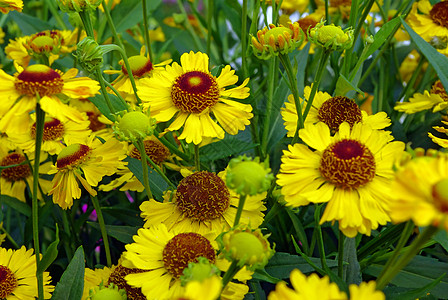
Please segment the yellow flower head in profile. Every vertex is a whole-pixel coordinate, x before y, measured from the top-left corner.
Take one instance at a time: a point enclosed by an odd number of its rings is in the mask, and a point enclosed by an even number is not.
[[[444,148],[448,148],[448,138],[440,138],[433,135],[432,133],[428,132],[428,136],[432,139],[433,142]],[[433,128],[437,131],[441,133],[443,133],[448,136],[448,128],[439,126],[434,126]],[[446,119],[441,121],[443,124],[448,126],[448,118],[445,116],[441,118],[443,118]]]
[[[264,59],[268,59],[273,56],[277,56],[280,54],[286,54],[291,52],[298,48],[302,43],[305,37],[298,22],[293,23],[289,22],[286,26],[282,25],[275,26],[274,24],[270,24],[270,25],[257,32],[257,38],[252,36],[251,43],[254,53],[259,58]]]
[[[183,139],[188,143],[200,144],[205,137],[224,139],[225,132],[234,135],[240,130],[244,130],[246,125],[250,124],[249,119],[253,117],[251,105],[238,102],[230,99],[246,99],[249,95],[249,89],[246,85],[250,79],[245,79],[241,85],[229,89],[225,88],[237,84],[238,78],[227,64],[217,78],[209,72],[209,58],[206,54],[199,52],[195,53],[191,51],[182,55],[180,59],[181,65],[175,62],[171,65],[166,66],[165,71],[154,74],[151,78],[142,78],[139,93],[145,109],[150,109],[152,117],[161,122],[166,122],[174,118],[165,131],[174,131],[184,128],[178,138]]]
[[[342,30],[341,26],[336,26],[333,24],[328,25],[324,25],[325,21],[322,21],[313,28],[309,29],[308,34],[308,39],[315,44],[320,46],[327,50],[335,51],[339,51],[347,49],[352,46],[353,40],[353,29],[348,29]]]
[[[4,14],[8,13],[10,11],[15,10],[21,12],[23,8],[23,1],[21,0],[0,0],[0,11]]]
[[[398,141],[390,142],[393,138],[390,132],[372,129],[368,124],[356,123],[351,127],[347,122],[342,123],[335,135],[331,136],[329,127],[321,122],[314,125],[308,125],[299,131],[299,136],[310,148],[302,144],[290,145],[288,149],[284,151],[277,182],[282,187],[281,192],[289,206],[297,207],[311,203],[327,203],[325,210],[320,220],[321,224],[327,221],[338,221],[340,230],[348,237],[354,237],[358,232],[363,234],[370,235],[372,229],[376,229],[379,224],[385,225],[389,220],[387,203],[390,197],[390,180],[394,175],[392,167],[400,157],[404,149],[404,143]]]
[[[71,207],[73,203],[73,199],[80,199],[82,191],[79,186],[79,182],[93,197],[98,193],[92,188],[97,186],[104,176],[113,175],[119,167],[123,167],[124,163],[122,161],[125,157],[125,151],[122,144],[114,139],[107,140],[104,144],[92,135],[85,143],[76,143],[69,145],[59,153],[56,163],[49,172],[49,174],[55,174],[52,183],[52,188],[48,194],[53,196],[53,202],[58,204],[61,208],[66,209]]]
[[[445,89],[440,80],[437,80],[433,85],[430,91],[425,90],[423,94],[419,93],[415,93],[409,100],[409,102],[400,102],[395,105],[394,109],[398,111],[404,112],[408,114],[411,114],[426,110],[432,109],[433,112],[436,112],[444,110],[448,108],[448,95]]]
[[[53,117],[62,120],[69,119],[78,122],[82,122],[85,120],[83,116],[77,109],[70,106],[66,103],[71,99],[87,98],[93,96],[98,93],[99,85],[96,81],[86,77],[76,77],[78,70],[71,69],[65,73],[58,70],[54,70],[46,65],[36,64],[27,67],[23,69],[17,66],[20,71],[13,76],[9,75],[0,69],[0,97],[3,99],[0,102],[0,132],[24,133],[28,131],[31,125],[32,120],[29,113],[35,110],[37,101],[43,110]]]
[[[414,31],[418,34],[424,39],[429,42],[435,38],[443,38],[448,36],[448,20],[446,16],[448,15],[448,1],[441,1],[432,5],[429,0],[422,0],[414,3],[411,11],[408,16],[407,20]]]
[[[437,157],[431,156],[418,157],[411,160],[396,174],[395,179],[390,186],[393,193],[393,200],[390,204],[390,215],[393,222],[397,223],[411,220],[418,226],[427,226],[431,225],[448,230],[448,158],[447,154],[441,153]]]
[[[22,300],[32,300],[38,298],[38,292],[36,272],[36,259],[32,249],[27,250],[23,245],[20,249],[16,250],[0,248],[0,299],[13,300],[19,299]],[[48,272],[43,272],[44,295],[44,299],[50,299],[55,286],[50,285],[51,278]]]

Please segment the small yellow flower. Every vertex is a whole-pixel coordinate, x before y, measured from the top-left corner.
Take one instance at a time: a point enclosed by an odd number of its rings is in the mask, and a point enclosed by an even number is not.
[[[401,102],[396,104],[394,109],[398,111],[404,112],[408,114],[411,114],[430,109],[434,112],[445,110],[448,108],[448,95],[445,89],[440,80],[437,80],[433,85],[430,91],[425,90],[423,94],[419,93],[415,93],[412,98],[409,99],[409,102]]]
[[[280,54],[287,54],[298,48],[302,43],[305,37],[298,22],[291,23],[289,22],[286,26],[282,25],[276,26],[272,24],[257,32],[257,38],[252,36],[251,41],[251,45],[254,51],[254,54],[259,58],[264,59],[268,59],[273,56],[277,56]]]
[[[324,25],[325,21],[322,21],[313,28],[308,31],[308,36],[309,40],[327,50],[338,51],[347,49],[352,46],[353,40],[353,29],[349,29],[343,30],[340,26],[336,26],[333,24],[328,25]]]

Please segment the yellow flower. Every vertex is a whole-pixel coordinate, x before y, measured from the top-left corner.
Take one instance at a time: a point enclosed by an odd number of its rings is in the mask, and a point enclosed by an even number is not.
[[[187,143],[199,144],[206,137],[216,137],[220,139],[224,139],[224,130],[230,134],[235,135],[240,130],[244,130],[246,125],[250,124],[249,119],[253,117],[251,105],[238,102],[229,99],[246,99],[249,95],[249,89],[246,85],[250,79],[246,79],[240,86],[228,89],[225,88],[236,83],[238,79],[229,65],[225,66],[218,77],[213,76],[209,70],[209,59],[207,55],[200,52],[195,53],[191,52],[181,55],[181,66],[175,62],[170,66],[166,66],[165,71],[155,74],[150,78],[141,79],[140,93],[144,108],[150,108],[151,116],[160,122],[166,122],[175,118],[165,131],[175,131],[184,128],[178,139],[186,139]],[[216,120],[212,119],[211,114]]]
[[[361,110],[354,100],[341,96],[331,97],[328,93],[317,91],[310,110],[304,124],[315,124],[319,122],[323,122],[329,126],[332,132],[336,131],[342,122],[348,122],[352,126],[357,122],[361,122],[365,124],[369,124],[373,129],[383,129],[391,125],[390,121],[385,112],[380,112],[374,115],[368,115],[366,111]],[[287,133],[287,137],[293,137],[297,126],[297,113],[295,103],[292,95],[288,95],[288,102],[285,102],[285,107],[281,109],[281,113]],[[299,99],[304,102],[303,109],[304,112],[312,87],[306,86],[304,90],[304,96],[305,100]]]
[[[131,268],[138,268],[143,270],[143,272],[134,274],[129,274],[125,278],[129,285],[142,288],[142,292],[149,300],[156,299],[174,299],[181,296],[185,291],[185,287],[182,287],[180,277],[189,263],[196,262],[198,257],[203,257],[208,259],[212,264],[219,260],[216,256],[216,244],[209,235],[204,236],[195,232],[175,231],[177,230],[168,231],[164,224],[160,224],[147,228],[139,229],[137,234],[134,238],[134,243],[126,245],[126,252],[123,253],[123,266]],[[234,283],[230,283],[225,290],[237,290],[239,285]],[[242,299],[244,294],[239,297],[235,297],[231,299]]]
[[[84,273],[84,283],[83,294],[81,300],[85,300],[89,297],[89,293],[91,289],[93,289],[98,286],[102,283],[104,284],[108,282],[109,277],[112,272],[116,267],[117,266],[113,266],[110,268],[106,267],[102,268],[95,268],[94,270],[87,268],[85,268]]]
[[[76,48],[76,44],[78,36],[78,28],[72,31],[68,30],[47,30],[29,36],[19,37],[14,40],[10,40],[9,44],[5,47],[5,52],[8,58],[12,59],[16,63],[22,67],[26,68],[29,64],[31,59],[38,60],[43,56],[47,56],[49,60],[50,66],[61,55],[65,55],[73,52]]]
[[[372,129],[368,124],[356,123],[351,127],[348,123],[344,122],[334,136],[330,136],[330,128],[324,123],[309,125],[299,131],[299,136],[313,151],[303,144],[294,144],[284,151],[277,183],[282,187],[281,191],[288,205],[295,207],[306,205],[311,202],[316,203],[327,203],[326,207],[320,222],[331,221],[338,221],[340,230],[348,237],[354,237],[358,232],[363,234],[370,235],[372,229],[376,229],[379,224],[384,225],[389,221],[387,202],[390,196],[390,186],[389,182],[393,177],[393,165],[400,156],[404,148],[404,143],[396,141],[390,142],[393,138],[389,132]]]
[[[390,204],[390,215],[393,222],[397,223],[411,220],[418,226],[439,226],[448,231],[448,155],[441,153],[436,157],[430,156],[418,157],[410,161],[396,174],[395,179],[391,185],[393,200]]]
[[[404,112],[408,114],[412,114],[420,111],[432,109],[433,112],[436,112],[444,110],[448,107],[448,95],[445,89],[440,80],[437,80],[433,85],[430,91],[425,90],[423,94],[419,93],[415,93],[412,98],[409,99],[409,102],[400,102],[395,105],[394,109],[398,111]]]
[[[125,157],[125,151],[122,144],[115,139],[109,139],[104,144],[92,135],[85,143],[78,143],[70,144],[59,153],[56,163],[48,173],[55,175],[52,181],[52,188],[48,194],[53,196],[53,202],[56,203],[64,209],[70,208],[73,203],[73,199],[79,199],[81,195],[80,183],[92,196],[96,196],[97,192],[92,187],[96,187],[105,175],[113,175],[119,167],[123,167],[124,163],[122,161]]]
[[[386,298],[383,292],[378,290],[376,290],[376,283],[375,281],[371,281],[369,282],[362,282],[359,286],[355,284],[353,284],[349,285],[350,299],[351,300],[385,300]]]
[[[38,293],[36,271],[36,259],[32,249],[26,250],[25,246],[23,246],[19,249],[15,250],[0,248],[0,272],[1,276],[0,289],[0,299],[13,300],[19,299],[22,300],[33,300],[38,297]],[[43,273],[44,293],[44,299],[50,299],[50,298],[55,286],[50,285],[51,278],[48,271]]]
[[[173,298],[173,300],[214,300],[218,299],[221,293],[222,286],[222,282],[220,277],[215,275],[202,281],[191,281],[186,284],[185,288],[185,292],[179,297]]]
[[[3,44],[4,42],[5,33],[4,32],[2,28],[0,28],[0,44]]]
[[[336,26],[333,24],[328,25],[324,25],[325,21],[322,21],[308,31],[308,39],[315,44],[320,46],[327,50],[338,51],[342,50],[347,49],[352,46],[353,40],[353,29],[348,29],[342,30],[341,26]]]
[[[132,56],[128,58],[137,89],[140,90],[141,84],[141,80],[144,78],[149,78],[154,74],[165,69],[162,67],[168,64],[172,61],[168,60],[158,64],[154,64],[149,60],[149,55],[145,56],[145,47],[143,46],[140,51],[139,55]],[[117,78],[111,83],[117,91],[121,94],[124,99],[136,105],[136,100],[129,76],[128,71],[125,66],[122,59],[119,63],[121,66],[121,70],[105,70],[104,73],[109,74],[119,74]]]
[[[98,8],[103,12],[104,12],[103,3],[111,10],[118,4],[122,1],[120,0],[104,0],[104,2],[100,4]]]
[[[412,29],[424,39],[429,42],[435,37],[448,37],[448,19],[445,17],[448,13],[448,1],[441,1],[433,5],[432,6],[429,0],[422,0],[414,3],[411,11],[407,19]]]
[[[26,202],[28,192],[27,187],[32,187],[34,182],[32,170],[30,166],[27,162],[27,157],[28,157],[29,161],[32,166],[34,165],[34,152],[27,154],[29,155],[26,157],[22,151],[18,149],[9,149],[5,144],[5,139],[2,137],[0,147],[0,166],[4,167],[11,165],[20,164],[22,165],[4,169],[0,171],[0,194],[9,196],[17,199],[23,202]],[[47,158],[47,153],[41,152],[41,162],[39,169],[39,174],[46,174],[50,169],[52,162],[44,162]],[[45,193],[51,189],[51,181],[43,178],[39,178],[39,184],[43,192]],[[38,199],[44,199],[40,191],[38,193]]]
[[[167,193],[164,204],[151,199],[142,203],[140,207],[142,212],[141,216],[145,219],[145,223],[144,227],[149,227],[163,222],[170,230],[175,229],[179,230],[196,232],[202,234],[207,234],[214,233],[214,238],[222,232],[232,227],[234,222],[239,200],[239,196],[234,192],[226,187],[225,182],[225,173],[222,172],[217,175],[207,171],[193,173],[185,178],[179,183],[176,191],[171,195]],[[266,209],[262,201],[266,197],[266,192],[255,196],[248,196],[245,203],[241,218],[240,223],[245,224],[251,224],[252,227],[257,228],[263,221],[263,215],[262,211]],[[171,196],[173,201],[169,201]]]
[[[21,0],[0,0],[0,11],[4,14],[8,13],[9,11],[14,10],[21,12],[23,8],[23,1]]]
[[[35,108],[38,101],[42,109],[50,115],[60,120],[70,119],[76,122],[83,122],[85,117],[76,109],[66,104],[69,99],[78,98],[85,98],[93,96],[98,93],[99,87],[97,82],[86,77],[76,77],[78,70],[72,69],[65,73],[58,70],[54,70],[49,67],[44,65],[36,64],[28,67],[11,76],[0,70],[0,97],[3,99],[0,102],[0,132],[23,133],[29,131],[31,119],[29,115]]]
[[[308,11],[309,0],[283,0],[280,7],[284,12],[286,14],[290,15],[295,12],[303,13],[307,11]],[[264,2],[268,5],[272,5],[272,1],[270,0],[261,0],[259,1]],[[275,0],[275,1],[278,6],[279,1],[280,0]]]
[[[428,133],[428,135],[432,140],[435,143],[439,145],[444,148],[448,148],[448,139],[439,138],[435,136],[431,133]],[[432,127],[437,131],[443,133],[445,133],[448,137],[448,128],[437,126]],[[446,125],[448,125],[448,121],[444,121],[442,120],[441,122]]]

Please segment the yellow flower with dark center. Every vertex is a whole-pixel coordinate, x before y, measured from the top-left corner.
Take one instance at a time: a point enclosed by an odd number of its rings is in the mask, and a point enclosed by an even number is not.
[[[114,284],[119,288],[126,290],[127,299],[132,300],[142,300],[146,299],[141,290],[141,288],[131,286],[126,282],[125,277],[129,274],[138,274],[146,271],[141,269],[135,268],[127,268],[120,264],[114,269],[109,276],[107,281],[107,285]]]
[[[23,8],[23,1],[21,0],[0,0],[0,11],[4,14],[8,13],[10,11],[15,10],[21,12]]]
[[[215,237],[223,231],[232,227],[234,222],[239,200],[239,196],[234,192],[226,187],[225,182],[225,173],[222,172],[217,175],[207,171],[200,171],[192,174],[184,178],[179,184],[176,191],[171,195],[167,193],[165,202],[161,203],[151,199],[142,203],[140,207],[142,212],[141,216],[145,219],[145,223],[144,227],[150,227],[161,222],[165,224],[169,229],[188,230],[202,234],[208,234],[214,231]],[[262,201],[265,197],[266,193],[247,197],[241,218],[240,223],[249,224],[255,228],[259,226],[263,221],[263,215],[262,211],[266,209]],[[170,196],[172,196],[172,201],[169,201]]]
[[[397,223],[412,220],[418,226],[424,227],[431,225],[448,230],[448,155],[441,153],[437,157],[427,156],[415,158],[408,162],[400,171],[396,173],[395,180],[391,183],[391,188],[394,192],[392,196],[393,200],[390,203],[390,215],[393,222]]]
[[[165,131],[175,131],[184,128],[178,138],[185,139],[187,143],[199,144],[206,137],[216,137],[220,139],[224,139],[224,130],[228,133],[234,135],[240,130],[244,130],[246,125],[250,124],[249,119],[253,117],[251,105],[238,102],[229,99],[246,99],[249,95],[249,89],[246,85],[249,79],[245,79],[240,86],[228,89],[226,87],[233,85],[239,80],[228,65],[224,67],[218,77],[213,76],[209,70],[209,59],[207,55],[200,52],[195,53],[191,52],[181,55],[181,66],[175,62],[170,66],[166,66],[165,71],[155,74],[150,78],[142,79],[139,91],[144,108],[150,108],[151,116],[160,122],[166,122],[174,118],[174,120]]]
[[[19,37],[14,40],[10,40],[9,44],[5,47],[5,52],[8,58],[12,59],[16,63],[22,67],[26,68],[29,64],[31,59],[38,60],[43,56],[47,56],[51,65],[59,56],[68,54],[72,52],[76,49],[76,43],[78,35],[78,28],[72,31],[68,30],[46,30],[29,36]],[[84,32],[81,37],[85,35]]]
[[[7,142],[5,138],[0,138],[0,166],[4,167],[12,165],[20,164],[20,165],[0,170],[0,194],[9,196],[17,199],[23,202],[26,202],[28,192],[27,190],[27,186],[32,187],[34,182],[32,170],[27,161],[27,158],[21,150],[17,149],[11,149],[5,145]],[[50,170],[51,162],[44,162],[47,158],[47,154],[41,151],[41,162],[39,170],[39,174],[45,174]],[[39,178],[39,184],[43,192],[46,193],[51,187],[51,181],[43,178]],[[28,154],[28,158],[31,165],[34,165],[34,152]],[[38,199],[42,200],[44,198],[39,190],[38,195]]]
[[[308,276],[304,275],[300,270],[294,269],[290,275],[290,281],[293,289],[289,288],[284,281],[277,284],[275,290],[268,295],[268,300],[306,300],[310,299],[329,300],[385,300],[385,296],[383,292],[376,290],[376,283],[373,281],[367,282],[362,282],[359,286],[355,284],[351,284],[349,287],[350,296],[348,297],[346,293],[340,290],[336,283],[330,281],[328,276],[320,277],[314,273]]]
[[[360,109],[353,99],[341,96],[332,97],[328,93],[317,91],[310,110],[304,124],[314,124],[322,122],[329,126],[332,132],[335,132],[343,122],[347,122],[351,126],[358,122],[368,124],[374,129],[383,129],[391,125],[391,123],[385,112],[379,112],[374,115],[369,115],[364,111]],[[287,133],[287,137],[293,137],[297,127],[297,113],[295,103],[292,95],[289,95],[285,107],[281,108],[281,113]],[[304,101],[303,110],[304,112],[312,87],[306,86],[304,90],[304,100],[300,99],[300,101]]]
[[[396,103],[394,109],[398,111],[404,112],[408,114],[411,114],[430,109],[434,112],[445,110],[448,108],[448,95],[440,80],[437,80],[433,85],[430,91],[424,90],[423,94],[419,93],[415,93],[409,100],[409,102],[402,102]]]
[[[257,38],[252,36],[251,41],[251,45],[254,51],[254,53],[257,57],[265,60],[280,54],[286,54],[292,52],[300,46],[305,38],[305,36],[298,22],[293,23],[289,22],[285,26],[283,25],[275,26],[273,23],[257,32]]]
[[[429,0],[422,0],[414,3],[411,11],[407,19],[408,22],[412,29],[424,39],[429,42],[435,37],[448,37],[448,1],[441,1],[433,5],[432,6]]]
[[[172,60],[167,60],[162,62],[158,64],[153,64],[150,59],[148,54],[145,57],[145,47],[143,46],[140,51],[139,55],[132,56],[128,58],[129,63],[135,82],[137,88],[139,91],[141,84],[141,79],[151,77],[153,74],[164,70],[163,66],[169,64]],[[119,63],[121,66],[121,70],[105,70],[104,73],[109,74],[118,74],[118,77],[111,83],[114,87],[121,95],[124,99],[132,103],[132,104],[136,104],[136,100],[134,91],[130,80],[128,71],[122,59]]]
[[[156,299],[174,299],[184,294],[186,288],[181,286],[180,276],[183,274],[183,270],[188,267],[189,263],[196,262],[199,257],[203,257],[208,259],[212,263],[220,261],[216,256],[216,245],[210,235],[202,235],[195,232],[185,231],[168,230],[164,224],[160,224],[147,228],[139,229],[137,235],[134,236],[134,243],[126,245],[126,252],[123,253],[123,266],[130,268],[138,268],[144,270],[144,272],[133,274],[128,274],[125,279],[129,285],[141,288],[142,292],[149,300]],[[223,295],[231,293],[237,294],[238,289],[241,284],[231,283],[223,290]],[[239,297],[234,297],[230,299],[242,299],[244,294]]]
[[[31,120],[29,113],[36,109],[36,103],[39,102],[42,109],[53,117],[62,120],[70,119],[76,122],[83,122],[85,117],[76,109],[66,104],[70,99],[91,97],[98,93],[99,87],[97,82],[86,77],[76,77],[78,70],[72,69],[65,73],[58,70],[54,70],[47,66],[38,64],[29,66],[25,69],[20,71],[13,76],[8,75],[2,70],[0,70],[0,97],[2,97],[0,104],[0,131],[8,133],[23,133],[29,131]]]
[[[79,199],[81,195],[80,183],[92,196],[96,196],[97,192],[93,189],[102,179],[105,175],[113,175],[119,168],[124,166],[125,151],[122,144],[115,139],[109,139],[104,144],[93,136],[90,136],[86,142],[81,144],[79,143],[70,144],[59,153],[56,163],[48,173],[55,175],[52,181],[52,188],[48,194],[53,196],[53,202],[56,203],[64,209],[70,208],[73,203],[73,199]]]
[[[36,259],[32,249],[27,250],[23,245],[20,249],[16,250],[0,248],[0,299],[10,300],[14,300],[18,299],[23,300],[35,300],[38,296],[38,292],[36,272]],[[50,285],[51,278],[48,272],[43,272],[44,294],[44,299],[50,299],[50,298],[55,286]]]
[[[393,138],[390,132],[372,129],[368,124],[356,123],[351,127],[348,123],[343,122],[333,137],[330,133],[330,128],[324,123],[309,125],[299,131],[299,136],[310,148],[302,144],[294,144],[284,151],[277,183],[282,187],[280,192],[284,195],[287,205],[295,207],[306,205],[310,203],[327,203],[325,210],[319,222],[332,221],[338,221],[340,230],[348,237],[354,237],[358,232],[363,234],[370,235],[372,229],[376,229],[379,224],[384,225],[389,221],[387,201],[390,197],[390,187],[389,182],[393,175],[393,164],[400,158],[404,148],[404,143],[396,141],[390,142]]]

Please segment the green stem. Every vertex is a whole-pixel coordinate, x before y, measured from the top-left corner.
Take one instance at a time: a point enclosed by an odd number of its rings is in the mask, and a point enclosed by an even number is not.
[[[341,230],[339,230],[338,249],[338,276],[341,278],[343,278],[343,273],[344,255],[344,246],[345,236]]]
[[[430,239],[439,229],[438,227],[428,226],[423,232],[419,234],[417,238],[413,241],[408,250],[401,258],[377,279],[377,289],[380,290],[384,289],[387,285],[418,253]]]
[[[241,45],[242,49],[241,53],[242,63],[242,70],[244,78],[248,78],[247,61],[246,57],[247,39],[247,10],[248,2],[247,0],[243,0],[242,3],[242,14],[241,41]]]
[[[196,171],[200,171],[201,167],[200,161],[199,146],[199,145],[194,144],[194,149],[195,165]]]
[[[231,264],[225,274],[222,280],[222,291],[232,279],[235,275],[235,274],[242,268],[238,266],[238,261],[234,260],[233,260]]]
[[[15,249],[19,249],[19,246],[9,233],[5,228],[1,227],[0,226],[0,230],[6,235],[6,237],[13,246]]]
[[[91,196],[91,199],[96,212],[100,228],[101,233],[103,240],[105,249],[106,259],[107,266],[110,267],[112,266],[112,262],[111,258],[110,247],[109,243],[108,236],[102,212],[97,196]]]
[[[143,184],[146,190],[148,198],[151,199],[153,198],[149,183],[148,170],[147,157],[145,148],[144,144],[142,140],[137,140],[134,144],[140,153],[141,159],[142,168],[143,176]]]
[[[55,19],[59,26],[62,30],[67,30],[67,26],[66,25],[59,14],[59,12],[54,5],[55,2],[50,0],[44,0]]]
[[[315,229],[317,233],[317,241],[320,258],[322,267],[327,272],[328,268],[326,261],[326,257],[323,239],[322,231],[320,223],[320,214],[321,208],[322,207],[317,204],[315,206],[314,222],[315,220]]]
[[[247,196],[244,194],[242,195],[240,195],[239,203],[238,206],[233,226],[234,226],[238,225],[241,217],[244,206],[246,199]]]
[[[207,9],[207,36],[206,53],[210,55],[211,48],[212,32],[212,21],[214,10],[214,0],[208,0]]]
[[[114,118],[115,116],[115,111],[114,107],[113,107],[108,93],[106,87],[103,76],[99,67],[97,67],[95,71],[96,76],[100,85],[101,91],[108,107]]]
[[[266,110],[266,116],[264,120],[261,146],[262,152],[262,160],[266,159],[267,153],[267,147],[269,136],[271,116],[270,114],[272,110],[274,90],[275,80],[277,76],[276,67],[277,63],[277,59],[274,57],[270,62],[269,69],[268,78],[268,85],[267,98],[266,107],[265,112]]]
[[[302,109],[300,101],[299,93],[298,88],[297,79],[290,61],[288,55],[279,54],[279,58],[287,74],[290,84],[291,91],[293,95],[294,101],[296,108],[297,115],[298,117],[296,130],[291,144],[297,143],[298,139],[298,133],[299,129],[304,128],[304,119],[302,113]]]
[[[180,10],[183,15],[184,15],[185,19],[183,23],[184,26],[190,34],[190,35],[192,38],[196,48],[201,51],[203,51],[203,46],[197,35],[194,30],[194,29],[188,20],[188,14],[186,11],[182,2],[182,0],[177,0],[179,10]]]
[[[43,137],[44,128],[45,120],[45,112],[41,108],[39,103],[37,103],[36,106],[36,126],[35,149],[35,154],[33,171],[32,202],[32,220],[33,238],[36,261],[37,270],[39,270],[40,262],[39,228],[38,215],[38,211],[39,207],[38,200],[39,173],[40,159],[41,148]],[[38,300],[44,299],[43,271],[41,270],[36,273],[38,285]],[[37,93],[37,98],[38,102],[39,102],[40,98]]]
[[[106,86],[111,89],[123,105],[124,106],[128,109],[126,110],[129,111],[130,107],[128,103],[124,100],[118,91],[114,88],[112,84],[111,84],[107,81],[106,81],[103,76],[103,80]]]
[[[147,13],[147,6],[146,1],[148,0],[142,0],[143,11],[143,15],[144,31],[145,31],[144,34],[145,43],[150,60],[153,61],[153,56],[150,39],[149,34],[148,18]]]
[[[71,236],[70,227],[67,214],[67,211],[62,209],[59,209],[62,217],[63,227],[66,235],[69,237]],[[73,250],[72,248],[73,246],[69,239],[64,239],[65,249],[67,257],[70,261],[73,256]]]
[[[146,158],[147,160],[152,167],[164,180],[170,187],[176,189],[177,187],[178,186],[174,185],[159,167],[158,165],[154,163],[152,159],[148,156],[147,156],[145,152]]]

